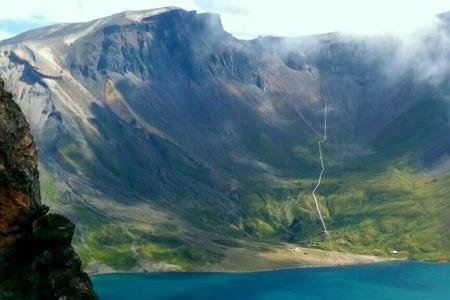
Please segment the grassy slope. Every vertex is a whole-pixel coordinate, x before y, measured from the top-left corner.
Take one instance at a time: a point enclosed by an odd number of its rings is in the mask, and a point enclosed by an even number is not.
[[[450,260],[450,236],[448,229],[450,222],[450,204],[448,199],[450,192],[450,176],[436,178],[432,178],[402,162],[392,162],[392,165],[375,167],[369,171],[344,171],[339,175],[331,174],[324,178],[320,191],[321,208],[333,237],[335,249],[346,252],[384,256],[391,256],[390,251],[395,250],[400,252],[397,256],[437,261]],[[299,180],[295,182],[303,187],[297,200],[281,201],[274,198],[268,198],[252,201],[247,208],[250,215],[244,222],[255,236],[277,239],[285,233],[290,221],[295,217],[300,218],[300,223],[294,231],[293,239],[305,246],[327,249],[328,245],[320,235],[320,227],[312,198],[310,193],[314,185],[314,180]]]
[[[331,231],[335,248],[345,252],[390,256],[390,251],[395,250],[400,252],[397,256],[439,261],[450,260],[450,204],[448,200],[450,181],[450,175],[431,179],[417,162],[417,155],[427,151],[427,147],[437,139],[436,132],[443,133],[447,128],[440,115],[439,102],[431,102],[419,104],[393,122],[373,145],[371,154],[345,164],[345,168],[336,170],[330,162],[319,192],[322,210]],[[170,269],[199,270],[203,266],[217,264],[224,260],[228,248],[248,247],[237,240],[260,241],[269,248],[283,240],[292,240],[305,246],[327,249],[328,245],[321,236],[320,227],[311,193],[317,177],[282,180],[277,186],[266,186],[263,180],[252,178],[247,180],[247,192],[239,201],[242,217],[233,223],[220,223],[216,215],[202,216],[204,220],[210,218],[214,225],[214,231],[225,238],[218,238],[211,235],[185,235],[190,231],[178,222],[167,222],[153,229],[140,221],[122,217],[108,219],[81,205],[73,207],[71,214],[83,226],[76,238],[76,244],[85,264],[95,261],[119,270],[131,270],[138,265],[149,269],[166,267]],[[61,204],[58,188],[51,175],[44,172],[42,183],[43,198],[52,206],[58,208]],[[298,150],[299,154],[311,165],[319,163],[311,150]],[[334,145],[326,144],[326,162],[332,161]],[[192,215],[183,218],[188,223],[200,226],[198,216]],[[300,221],[296,226],[289,228],[295,217]],[[268,249],[247,249],[254,254]],[[72,164],[78,160],[70,156],[68,162]],[[196,199],[182,199],[194,203]],[[204,231],[210,231],[212,227],[204,227]]]
[[[320,190],[322,211],[331,230],[336,249],[354,253],[390,256],[390,250],[396,250],[400,252],[398,256],[440,261],[450,259],[450,235],[448,234],[450,206],[448,200],[450,181],[450,176],[433,179],[401,162],[373,166],[370,172],[352,170],[326,176]],[[71,214],[83,225],[83,233],[76,236],[76,244],[85,264],[95,260],[118,270],[130,270],[137,265],[145,265],[151,261],[151,267],[160,268],[159,264],[167,266],[171,269],[198,270],[201,265],[218,264],[224,257],[226,248],[235,247],[235,238],[261,241],[269,245],[289,238],[304,246],[328,249],[328,244],[324,242],[320,234],[320,228],[311,194],[315,178],[296,180],[292,183],[299,188],[279,188],[279,193],[267,194],[251,194],[242,200],[242,209],[246,212],[234,229],[224,225],[216,230],[224,233],[225,238],[212,240],[214,246],[206,246],[211,240],[210,236],[197,240],[183,237],[184,232],[179,224],[168,223],[164,226],[149,230],[146,226],[134,221],[106,219],[82,206],[76,207]],[[54,205],[56,185],[46,178],[42,185],[44,197],[50,204]],[[301,225],[291,230],[287,229],[295,217],[300,219]]]
[[[450,211],[448,200],[450,177],[435,179],[431,179],[406,167],[399,166],[389,168],[371,175],[358,173],[352,173],[338,179],[326,178],[321,189],[322,210],[331,229],[336,249],[346,252],[390,256],[389,250],[401,251],[398,256],[440,261],[450,259],[450,237],[446,228],[450,223],[445,217]],[[243,243],[236,242],[235,238],[243,239],[242,235],[233,230],[219,229],[226,231],[225,238],[212,240],[215,246],[206,246],[209,236],[204,241],[185,238],[177,225],[168,226],[152,231],[134,222],[106,220],[80,206],[74,213],[84,226],[84,233],[76,237],[76,246],[86,265],[94,260],[118,270],[130,270],[138,264],[148,265],[142,262],[151,262],[150,268],[159,268],[163,265],[170,269],[197,270],[205,265],[216,264],[223,260],[226,248],[241,248]],[[328,244],[324,242],[320,234],[320,228],[309,192],[313,185],[313,180],[296,181],[305,187],[298,201],[280,200],[268,195],[250,197],[246,203],[247,214],[238,225],[241,229],[249,234],[245,239],[264,242],[267,246],[285,239],[287,228],[294,217],[299,217],[302,221],[302,229],[294,233],[294,240],[304,246],[328,249]]]
[[[434,151],[437,143],[448,135],[449,126],[445,114],[442,114],[442,102],[435,99],[429,99],[413,107],[395,120],[374,143],[371,154],[348,163],[338,171],[329,165],[320,189],[322,210],[331,229],[336,249],[355,253],[388,256],[393,249],[400,252],[397,256],[438,261],[450,259],[450,205],[449,198],[450,176],[446,175],[435,178],[429,176],[427,170],[419,163],[424,154]],[[248,202],[246,209],[250,215],[246,221],[250,226],[251,232],[264,237],[279,237],[294,217],[299,218],[300,223],[293,231],[293,239],[307,246],[327,248],[328,244],[321,239],[320,228],[311,195],[316,178],[302,179],[296,181],[299,194],[297,200],[294,191],[290,201],[288,197],[263,197]],[[327,144],[327,148],[329,155],[332,145]]]
[[[321,189],[324,200],[328,207],[328,218],[336,243],[340,249],[357,253],[369,253],[379,255],[389,255],[390,250],[400,251],[400,255],[416,259],[437,260],[450,260],[450,235],[448,231],[450,211],[449,192],[450,176],[446,175],[432,179],[419,162],[421,157],[435,149],[438,142],[447,136],[448,124],[446,117],[442,112],[442,102],[435,99],[429,99],[413,107],[395,120],[375,142],[372,154],[352,162],[344,169],[338,172],[331,170]]]

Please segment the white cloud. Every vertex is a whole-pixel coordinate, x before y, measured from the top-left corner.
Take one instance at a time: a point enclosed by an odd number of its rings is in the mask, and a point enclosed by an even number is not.
[[[316,0],[248,0],[244,1],[230,0],[226,2],[230,4],[246,3],[240,5],[248,8],[249,13],[245,16],[237,14],[223,13],[222,17],[225,27],[232,32],[237,32],[247,35],[265,35],[270,34],[275,35],[294,36],[328,32],[337,31],[372,34],[377,33],[401,33],[410,32],[433,22],[435,14],[450,10],[450,1],[432,0]]]
[[[101,17],[126,10],[133,10],[146,9],[167,6],[178,6],[187,9],[196,9],[200,11],[210,11],[220,13],[226,30],[236,35],[250,37],[261,35],[273,35],[294,36],[336,31],[344,31],[360,33],[375,33],[390,32],[399,33],[408,32],[431,21],[435,14],[450,10],[450,1],[446,0],[300,0],[131,0],[123,1],[101,0],[39,0],[15,0],[8,3],[0,12],[0,20],[23,20],[28,21],[43,20],[53,22],[69,22],[84,21]]]

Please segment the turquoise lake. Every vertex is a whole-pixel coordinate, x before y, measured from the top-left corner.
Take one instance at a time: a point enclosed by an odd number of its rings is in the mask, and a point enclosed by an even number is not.
[[[407,262],[401,263],[389,263],[343,267],[292,269],[286,270],[249,273],[152,273],[100,275],[91,277],[101,300],[141,300],[210,299],[214,300],[229,299],[294,299],[298,300],[319,299],[335,300],[340,299],[351,300],[355,299],[432,300],[450,300],[450,264],[442,264]]]

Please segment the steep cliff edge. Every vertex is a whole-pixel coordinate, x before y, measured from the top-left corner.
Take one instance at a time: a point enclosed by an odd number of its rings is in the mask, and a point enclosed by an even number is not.
[[[10,94],[4,90],[4,83],[0,78],[0,299],[96,299],[89,277],[81,271],[81,261],[71,245],[75,225],[62,215],[48,213],[48,207],[41,204],[38,172],[37,153],[27,121]]]

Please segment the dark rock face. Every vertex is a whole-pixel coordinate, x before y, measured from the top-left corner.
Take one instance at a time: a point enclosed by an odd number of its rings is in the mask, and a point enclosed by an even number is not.
[[[96,299],[89,277],[81,271],[81,261],[70,244],[74,233],[74,224],[62,215],[48,214],[48,207],[41,205],[40,196],[39,177],[37,167],[37,153],[35,145],[31,136],[29,126],[19,108],[14,102],[11,95],[3,90],[4,84],[0,79],[0,299]]]
[[[3,82],[0,82],[0,98],[2,102],[0,106],[0,205],[0,233],[8,235],[8,240],[0,242],[0,254],[17,237],[22,234],[21,229],[26,223],[29,223],[33,215],[37,210],[40,205],[39,182],[37,168],[37,152],[27,123],[19,108],[13,101],[11,95],[3,90]]]

